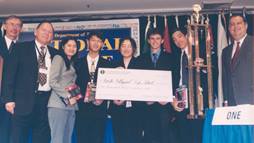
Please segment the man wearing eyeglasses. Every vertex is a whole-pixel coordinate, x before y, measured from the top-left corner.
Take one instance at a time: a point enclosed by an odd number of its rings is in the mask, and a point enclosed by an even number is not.
[[[9,56],[14,47],[15,43],[16,43],[21,32],[22,27],[23,23],[21,19],[18,17],[14,15],[12,15],[7,17],[6,18],[3,23],[3,37],[1,33],[0,40],[0,74],[1,78],[0,79],[0,84],[2,80],[2,77],[6,76],[5,75],[4,70],[2,69],[6,69],[7,64],[3,64],[6,63]],[[0,143],[8,143],[9,141],[10,118],[10,114],[6,111],[2,103],[1,105],[0,103]],[[1,88],[4,88],[1,83]],[[1,99],[0,102],[1,104]]]
[[[0,49],[2,54],[3,54],[4,59],[8,58],[7,57],[10,53],[11,52],[14,45],[17,41],[22,28],[23,24],[22,20],[18,17],[14,15],[10,15],[12,16],[8,16],[4,21],[3,26],[4,31],[4,35],[1,39],[1,49]]]

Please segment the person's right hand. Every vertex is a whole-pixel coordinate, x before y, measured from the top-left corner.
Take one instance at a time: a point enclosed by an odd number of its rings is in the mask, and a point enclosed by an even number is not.
[[[97,106],[101,105],[103,102],[103,100],[99,99],[95,99],[95,101],[93,101],[93,104]]]
[[[118,69],[123,69],[125,68],[120,66],[118,67],[116,68]]]
[[[73,106],[73,105],[77,103],[77,101],[75,97],[71,97],[73,98],[69,98],[69,105]]]
[[[223,107],[228,107],[228,101],[224,101],[223,103]]]
[[[179,102],[174,98],[172,103],[171,101],[171,104],[176,111],[178,112],[182,112],[184,109],[185,108],[180,108],[178,105]]]
[[[15,102],[9,102],[5,104],[5,107],[8,112],[12,114],[14,114]]]
[[[114,102],[113,100],[114,104],[119,105],[117,106],[123,105],[125,101],[123,100],[114,100]]]
[[[155,103],[154,101],[147,101],[146,103],[147,105],[151,105]]]

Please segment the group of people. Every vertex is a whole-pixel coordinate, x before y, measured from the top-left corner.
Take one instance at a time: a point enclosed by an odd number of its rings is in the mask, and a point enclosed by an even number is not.
[[[111,116],[112,120],[113,134],[115,143],[201,143],[202,137],[202,129],[203,119],[192,120],[187,119],[188,109],[179,106],[177,99],[171,103],[165,102],[151,102],[125,101],[119,100],[109,101],[96,99],[92,101],[85,101],[84,98],[72,97],[65,87],[77,85],[80,89],[82,95],[86,95],[90,82],[96,83],[97,78],[98,68],[146,69],[147,70],[164,70],[172,72],[172,83],[174,92],[179,86],[184,85],[188,87],[188,69],[185,62],[188,55],[188,44],[186,33],[179,29],[174,30],[172,34],[172,38],[175,44],[180,50],[182,54],[170,54],[165,52],[162,47],[163,41],[163,37],[161,33],[158,29],[153,29],[148,32],[147,40],[149,44],[150,50],[138,57],[134,57],[137,47],[135,40],[130,37],[122,38],[119,50],[122,58],[118,61],[109,61],[105,59],[100,55],[100,51],[103,46],[103,35],[99,32],[91,32],[87,38],[88,51],[87,55],[81,58],[78,57],[79,46],[77,40],[72,37],[67,37],[61,41],[59,49],[57,50],[49,46],[53,38],[54,29],[52,24],[47,21],[40,22],[34,32],[34,40],[26,42],[16,43],[22,28],[23,22],[18,16],[8,16],[3,23],[4,32],[3,36],[0,40],[0,52],[1,56],[4,60],[2,73],[0,119],[0,143],[27,143],[30,135],[33,143],[71,143],[73,132],[76,128],[77,143],[102,143],[104,139],[107,115]],[[244,17],[237,15],[230,16],[229,31],[234,41],[233,43],[223,50],[222,58],[223,68],[222,76],[225,105],[254,104],[253,81],[253,55],[254,51],[253,42],[253,37],[247,35],[247,29],[248,25]],[[62,100],[69,100],[67,104]]]

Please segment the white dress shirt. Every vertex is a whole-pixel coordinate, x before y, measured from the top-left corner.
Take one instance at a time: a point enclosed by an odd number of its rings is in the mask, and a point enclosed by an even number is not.
[[[99,54],[96,58],[92,58],[88,55],[90,54],[87,54],[87,61],[88,65],[89,73],[91,72],[91,68],[92,62],[94,62],[94,66],[96,70],[98,62],[99,58]]]
[[[182,60],[184,52],[185,52],[185,53],[188,58],[188,47],[187,47],[181,50],[180,66],[180,77],[179,86],[183,85],[182,84]]]
[[[235,53],[237,46],[237,42],[240,42],[239,46],[241,49],[241,46],[244,40],[247,36],[247,33],[243,38],[238,41],[234,41],[233,50],[232,49],[231,59],[232,59]]]
[[[9,39],[6,35],[5,38],[5,39],[7,46],[8,51],[9,50],[12,42],[12,40],[15,44],[17,40],[13,40]]]
[[[39,55],[38,50],[41,52],[41,51],[40,47],[43,46],[45,47],[46,54],[45,59],[45,63],[47,68],[45,69],[39,68],[39,72],[42,73],[46,74],[47,75],[47,79],[46,84],[43,85],[43,86],[39,84],[38,90],[41,91],[50,91],[51,89],[49,85],[49,75],[51,64],[51,58],[50,53],[48,49],[47,45],[42,45],[37,41],[35,40],[36,45],[38,49],[37,51],[36,49],[37,60],[39,59]]]

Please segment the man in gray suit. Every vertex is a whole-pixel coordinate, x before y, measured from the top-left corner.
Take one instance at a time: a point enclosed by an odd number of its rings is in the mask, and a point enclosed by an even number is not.
[[[253,49],[254,51],[253,42],[253,37],[247,34],[247,29],[248,25],[246,20],[243,16],[239,15],[234,15],[230,17],[229,25],[228,29],[234,41],[227,47],[223,50],[222,57],[222,68],[223,90],[225,106],[226,105],[232,106],[242,104],[254,104],[254,99],[253,86],[254,88],[253,79]]]

